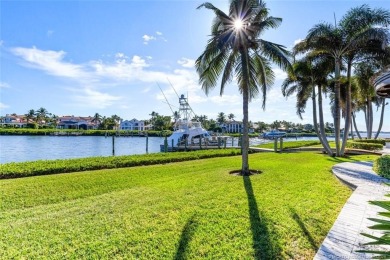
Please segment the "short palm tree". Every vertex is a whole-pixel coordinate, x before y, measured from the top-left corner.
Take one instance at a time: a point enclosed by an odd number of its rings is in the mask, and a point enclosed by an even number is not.
[[[274,74],[271,67],[271,61],[276,63],[280,67],[285,68],[290,66],[289,58],[290,54],[282,45],[263,40],[260,36],[266,29],[278,27],[283,19],[270,16],[268,16],[268,10],[264,2],[260,0],[231,0],[228,15],[210,3],[204,3],[197,8],[204,7],[211,10],[215,13],[215,18],[211,27],[211,37],[208,42],[204,52],[200,55],[196,61],[196,68],[199,75],[199,81],[206,95],[217,85],[219,77],[221,76],[220,95],[222,95],[227,84],[231,82],[234,76],[237,82],[239,90],[243,97],[243,130],[242,153],[242,163],[241,174],[246,175],[250,174],[248,158],[249,143],[248,128],[248,103],[262,91],[263,97],[263,109],[265,105],[267,89],[271,86],[274,80]]]

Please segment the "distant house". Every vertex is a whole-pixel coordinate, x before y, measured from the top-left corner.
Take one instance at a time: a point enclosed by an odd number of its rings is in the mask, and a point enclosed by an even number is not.
[[[14,114],[10,115],[11,114],[6,114],[6,116],[1,118],[0,124],[3,126],[10,126],[22,128],[27,126],[28,122],[25,116],[26,115],[18,115]]]
[[[72,115],[73,116],[65,116],[59,117],[57,125],[57,128],[62,129],[82,129],[86,130],[97,129],[98,127],[98,122],[94,122],[93,117],[90,116],[86,117],[76,117]]]
[[[239,121],[237,121],[231,120],[233,121],[226,122],[220,125],[221,128],[223,132],[228,133],[242,133],[243,129],[243,123]],[[254,133],[254,129],[253,127],[249,127],[249,133]]]
[[[146,130],[145,127],[144,121],[138,121],[137,119],[134,119],[130,120],[125,120],[120,123],[119,129],[122,130],[140,131],[142,131]]]

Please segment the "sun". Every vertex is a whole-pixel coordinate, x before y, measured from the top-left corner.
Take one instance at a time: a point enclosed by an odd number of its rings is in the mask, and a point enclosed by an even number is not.
[[[236,19],[234,22],[234,28],[237,30],[241,30],[243,26],[243,21],[240,19]]]

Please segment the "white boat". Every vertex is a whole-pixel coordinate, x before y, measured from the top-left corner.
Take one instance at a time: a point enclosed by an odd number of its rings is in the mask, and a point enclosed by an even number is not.
[[[171,136],[168,137],[166,144],[160,145],[160,150],[163,151],[167,148],[168,151],[172,151],[181,146],[202,145],[206,145],[211,141],[211,137],[207,130],[203,128],[200,122],[192,121],[192,116],[193,112],[188,102],[188,100],[183,94],[179,98],[179,113],[180,117],[176,122],[174,126],[174,131]]]
[[[286,132],[281,131],[277,130],[270,130],[272,131],[263,133],[262,137],[265,139],[273,139],[286,136]]]
[[[386,98],[390,98],[390,70],[381,74],[375,79],[374,84],[375,89],[378,96]]]

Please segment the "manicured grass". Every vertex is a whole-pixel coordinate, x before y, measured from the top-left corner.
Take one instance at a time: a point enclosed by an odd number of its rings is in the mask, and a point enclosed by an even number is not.
[[[250,154],[250,165],[252,169],[263,170],[262,174],[249,177],[230,176],[227,172],[240,168],[241,156],[216,158],[149,166],[95,171],[0,180],[0,259],[171,259],[287,259],[311,259],[324,238],[351,192],[331,174],[330,169],[336,163],[352,159],[331,158],[317,153]],[[353,156],[357,160],[374,160],[375,156]]]
[[[310,140],[307,140],[303,141],[284,141],[283,144],[283,149],[297,148],[301,147],[314,146],[321,145],[320,141]],[[258,145],[254,147],[273,149],[274,147],[274,142],[273,141],[271,142]],[[280,147],[280,142],[278,139],[278,147]]]

